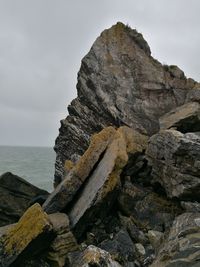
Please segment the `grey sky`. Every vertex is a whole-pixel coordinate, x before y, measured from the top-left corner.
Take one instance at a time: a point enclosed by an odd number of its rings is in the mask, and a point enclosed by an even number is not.
[[[76,95],[76,79],[82,57],[86,54],[101,31],[120,21],[128,24],[142,33],[150,45],[153,56],[163,63],[175,64],[184,70],[186,75],[200,81],[200,62],[199,58],[200,36],[200,0],[71,0],[0,0],[0,126],[0,145],[32,145],[53,146],[58,133],[59,121],[67,115],[67,106]]]

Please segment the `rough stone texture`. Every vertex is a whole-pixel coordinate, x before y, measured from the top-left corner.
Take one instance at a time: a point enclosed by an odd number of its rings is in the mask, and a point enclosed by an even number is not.
[[[100,245],[100,247],[110,253],[113,259],[114,259],[122,264],[122,266],[127,262],[131,262],[135,260],[135,247],[127,231],[123,230],[120,230],[112,239],[103,241]]]
[[[112,259],[109,253],[101,249],[91,245],[92,246],[87,247],[79,256],[70,266],[73,267],[78,267],[76,266],[83,267],[89,267],[93,266],[98,267],[121,267],[121,265]]]
[[[200,131],[200,104],[196,102],[190,102],[188,103],[183,105],[173,110],[161,117],[159,121],[161,130],[172,128],[173,128],[183,133],[190,132],[195,132]]]
[[[11,224],[9,225],[8,225],[0,227],[0,238],[4,235],[5,235],[8,230],[12,228],[15,224]]]
[[[78,237],[88,224],[92,224],[96,217],[103,217],[107,214],[113,203],[116,198],[116,191],[120,184],[120,175],[124,166],[125,166],[128,160],[128,153],[132,153],[141,152],[146,148],[147,144],[147,139],[146,137],[127,127],[120,127],[116,132],[114,136],[112,141],[106,150],[101,160],[96,167],[93,173],[88,178],[84,187],[69,211],[69,216],[71,223],[72,228],[75,227],[74,231]]]
[[[193,89],[188,91],[188,93],[186,98],[186,102],[192,102],[190,101],[199,102],[200,104],[200,85],[198,82]]]
[[[56,238],[52,241],[51,245],[48,251],[47,257],[53,267],[62,267],[65,265],[68,253],[71,252],[79,250],[79,248],[75,238],[72,233],[69,229],[69,220],[67,215],[63,213],[55,213],[50,215],[49,216],[50,222],[51,222],[53,226],[53,230],[56,234]]]
[[[195,133],[189,133],[183,134],[177,131],[173,130],[164,130],[150,138],[149,144],[146,153],[148,157],[150,166],[152,164],[152,175],[155,181],[159,182],[165,189],[167,194],[170,198],[177,197],[185,200],[189,199],[191,201],[199,201],[200,199],[199,191],[200,187],[200,138],[199,134]]]
[[[128,216],[131,216],[137,226],[138,227],[146,231],[151,229],[164,232],[167,229],[169,229],[176,215],[180,214],[181,210],[175,203],[171,201],[166,199],[165,197],[161,197],[157,194],[148,190],[135,185],[127,181],[124,186],[119,195],[118,201],[120,210]]]
[[[196,267],[200,266],[200,213],[184,213],[176,218],[168,236],[158,253],[156,261],[150,267]]]
[[[55,181],[58,182],[63,178],[63,167],[66,159],[72,159],[83,154],[88,145],[89,139],[92,134],[110,125],[114,125],[118,127],[122,125],[126,125],[143,133],[151,135],[159,130],[159,125],[158,121],[159,117],[180,105],[184,104],[188,90],[194,88],[195,82],[191,79],[187,79],[182,71],[177,66],[163,66],[151,56],[150,48],[147,43],[140,34],[121,23],[118,23],[102,33],[96,40],[88,54],[83,58],[80,70],[78,74],[78,81],[77,85],[78,97],[74,100],[68,108],[69,116],[61,122],[61,126],[59,135],[56,141],[55,150],[57,154],[56,164]]]
[[[11,228],[1,237],[0,242],[0,267],[6,267],[11,265],[16,259],[20,262],[19,256],[21,256],[22,252],[35,255],[49,246],[49,241],[52,240],[51,235],[49,235],[52,231],[52,226],[46,213],[45,214],[39,204],[35,204],[29,208],[24,214],[21,218],[18,223]],[[29,245],[32,243],[35,243],[34,247],[31,249]],[[36,240],[39,241],[36,246]],[[28,251],[28,245],[30,250]]]
[[[148,237],[151,244],[156,251],[160,248],[160,245],[163,240],[163,236],[164,236],[162,232],[151,230],[149,230],[148,233]]]
[[[181,201],[181,205],[185,211],[190,212],[199,212],[200,214],[200,203],[198,202],[189,202]]]
[[[76,193],[82,185],[88,176],[92,171],[95,165],[99,160],[101,156],[105,151],[108,145],[112,139],[116,131],[113,127],[109,127],[104,129],[99,133],[94,135],[91,139],[90,145],[84,154],[80,159],[76,165],[72,169],[63,180],[50,195],[43,205],[43,209],[48,213],[52,213],[57,212],[63,209],[72,199]]]
[[[2,226],[14,223],[18,221],[25,211],[29,206],[31,201],[37,197],[41,195],[47,196],[48,192],[44,190],[42,190],[34,186],[23,179],[13,174],[8,172],[0,176],[0,226]]]

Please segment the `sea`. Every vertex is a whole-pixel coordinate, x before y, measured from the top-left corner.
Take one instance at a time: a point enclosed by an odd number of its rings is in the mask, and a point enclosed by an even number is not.
[[[50,193],[53,189],[54,171],[55,158],[56,156],[52,147],[28,147],[0,146],[0,175],[6,172],[10,172],[23,178],[34,185],[38,187],[46,190]]]

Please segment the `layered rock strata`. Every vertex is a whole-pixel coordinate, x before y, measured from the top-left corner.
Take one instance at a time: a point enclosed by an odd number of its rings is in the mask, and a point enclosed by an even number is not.
[[[61,126],[59,135],[56,140],[55,150],[57,154],[56,164],[55,179],[56,184],[62,180],[65,160],[70,160],[75,161],[86,150],[91,135],[110,125],[120,126],[126,125],[148,135],[156,133],[159,129],[159,118],[166,113],[175,108],[183,104],[191,98],[197,98],[194,93],[187,97],[188,90],[193,89],[196,85],[195,81],[186,78],[182,70],[175,66],[164,66],[152,57],[150,49],[142,35],[121,23],[117,23],[116,25],[102,32],[92,46],[89,52],[82,60],[81,66],[78,76],[77,90],[78,94],[77,98],[73,100],[71,104],[68,108],[69,116],[65,119],[61,121]]]

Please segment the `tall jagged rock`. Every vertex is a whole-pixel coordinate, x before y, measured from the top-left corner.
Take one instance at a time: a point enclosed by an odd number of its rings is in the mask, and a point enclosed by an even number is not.
[[[159,130],[159,125],[158,120],[160,116],[183,104],[187,98],[188,89],[193,89],[196,83],[191,79],[187,79],[182,71],[177,66],[164,66],[152,57],[149,46],[140,33],[121,23],[118,23],[109,29],[104,31],[96,40],[88,54],[83,58],[80,70],[78,74],[78,81],[77,86],[78,96],[72,102],[68,108],[69,116],[65,119],[61,121],[61,126],[59,135],[56,140],[55,150],[57,154],[55,178],[56,183],[60,181],[63,175],[63,168],[65,160],[70,159],[74,160],[85,151],[88,146],[89,139],[92,134],[107,126],[112,125],[117,126],[126,125],[132,128],[148,135],[152,135]]]

